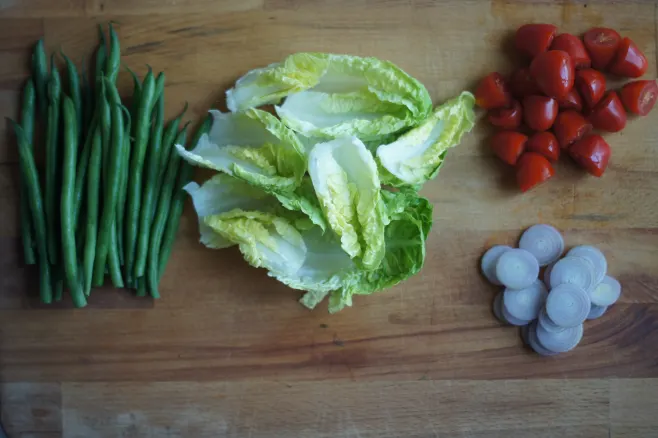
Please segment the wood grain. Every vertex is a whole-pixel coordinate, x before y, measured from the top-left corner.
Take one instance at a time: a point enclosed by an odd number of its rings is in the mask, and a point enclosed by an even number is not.
[[[329,316],[324,305],[310,313],[295,302],[300,295],[245,264],[237,250],[210,251],[198,244],[196,217],[188,204],[158,301],[138,300],[107,287],[92,294],[90,309],[75,311],[67,303],[50,309],[36,304],[36,271],[22,265],[19,243],[15,147],[2,124],[0,137],[0,418],[11,437],[437,437],[505,438],[526,437],[610,437],[655,438],[658,434],[658,350],[658,114],[657,110],[645,118],[632,118],[623,133],[606,135],[614,155],[603,179],[591,178],[565,160],[552,181],[522,196],[516,191],[510,171],[489,154],[485,141],[492,131],[483,122],[452,152],[439,177],[422,190],[435,206],[435,225],[428,240],[426,265],[418,276],[382,294],[356,298],[354,308]],[[148,64],[167,73],[166,114],[172,117],[189,101],[189,117],[196,121],[210,107],[224,108],[223,91],[245,71],[277,61],[292,52],[310,50],[376,56],[391,60],[425,83],[436,104],[475,84],[478,78],[493,70],[508,72],[519,61],[509,49],[509,37],[519,24],[540,20],[557,24],[562,31],[580,33],[592,26],[609,26],[634,39],[650,60],[647,77],[656,78],[657,2],[580,1],[282,0],[0,0],[0,116],[17,117],[20,86],[27,76],[31,45],[43,35],[49,51],[61,48],[78,63],[93,52],[97,23],[115,20],[120,33],[124,63],[143,75]],[[490,313],[495,290],[478,273],[478,257],[495,243],[514,244],[523,228],[539,221],[561,228],[568,246],[587,243],[599,246],[609,259],[610,272],[622,281],[623,298],[601,319],[587,323],[582,344],[571,353],[543,360],[522,346],[516,329],[499,325]],[[122,94],[130,93],[130,76],[123,71],[118,78]]]

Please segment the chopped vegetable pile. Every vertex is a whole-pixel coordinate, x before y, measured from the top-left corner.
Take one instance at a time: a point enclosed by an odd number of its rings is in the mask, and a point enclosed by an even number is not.
[[[518,250],[504,245],[497,245],[486,251],[481,260],[481,269],[485,277],[493,284],[506,287],[494,299],[493,312],[501,322],[520,327],[524,342],[543,357],[573,350],[582,338],[584,321],[598,318],[620,298],[621,286],[617,280],[607,275],[607,260],[601,251],[593,246],[583,245],[574,247],[561,259],[565,246],[561,234],[552,226],[540,224],[528,228],[520,237]],[[545,267],[543,281],[539,279],[540,267]]]
[[[554,176],[553,163],[558,161],[561,150],[567,152],[575,162],[592,175],[599,177],[603,175],[611,155],[610,145],[599,135],[591,133],[593,129],[615,133],[625,128],[628,112],[642,116],[650,112],[658,97],[658,86],[654,80],[638,80],[627,83],[618,91],[606,91],[606,72],[618,77],[639,78],[648,70],[647,58],[629,38],[622,38],[616,31],[606,28],[592,28],[582,38],[569,34],[557,34],[557,27],[550,24],[525,24],[518,29],[515,36],[516,49],[530,61],[529,67],[516,69],[507,80],[497,72],[491,73],[481,80],[475,92],[477,104],[488,111],[488,122],[502,130],[493,136],[490,143],[493,152],[506,163],[516,167],[517,183],[524,192]]]
[[[103,30],[99,27],[101,42],[96,52],[93,76],[85,74],[86,66],[82,66],[82,81],[74,63],[65,55],[67,86],[63,88],[53,53],[49,72],[43,40],[38,42],[33,53],[32,76],[24,87],[20,125],[10,120],[17,138],[21,176],[21,224],[25,264],[38,264],[40,271],[40,298],[43,304],[61,300],[65,284],[76,307],[85,307],[92,286],[102,286],[108,272],[114,287],[136,288],[138,296],[159,297],[158,284],[169,257],[180,219],[184,198],[182,188],[191,178],[191,167],[172,152],[174,143],[184,143],[187,125],[178,130],[183,113],[164,127],[164,73],[155,77],[150,69],[141,83],[133,72],[134,86],[131,111],[123,106],[115,83],[120,67],[120,47],[118,35],[110,23],[108,45]],[[35,125],[46,127],[45,144],[35,144]],[[45,153],[45,168],[41,181],[34,156]],[[197,132],[197,137],[209,128],[209,121]]]
[[[306,291],[300,303],[312,309],[328,295],[330,313],[351,305],[353,294],[368,295],[396,284],[419,272],[425,260],[425,243],[432,225],[432,203],[417,194],[422,185],[436,176],[449,149],[457,145],[474,124],[474,97],[467,91],[433,109],[428,91],[422,84],[391,63],[374,58],[318,53],[297,53],[276,64],[247,72],[227,93],[228,113],[210,111],[214,122],[208,135],[203,135],[193,151],[176,145],[180,154],[187,162],[221,172],[203,184],[191,183],[184,188],[191,196],[199,219],[200,241],[211,249],[237,245],[249,264],[267,269],[270,276],[295,289]],[[255,107],[274,103],[277,117]]]

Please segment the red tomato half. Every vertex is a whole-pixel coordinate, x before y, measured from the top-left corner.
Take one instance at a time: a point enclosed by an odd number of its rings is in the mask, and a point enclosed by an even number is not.
[[[555,121],[553,128],[554,133],[561,148],[566,149],[572,144],[588,133],[592,130],[592,126],[580,113],[573,110],[570,110],[559,113]]]
[[[596,129],[612,132],[616,132],[621,130],[625,127],[627,118],[626,113],[620,100],[616,92],[610,90],[606,95],[592,110],[588,117],[589,120]]]
[[[601,70],[606,68],[614,58],[622,38],[615,30],[607,28],[592,28],[585,33],[583,38],[584,44],[590,56],[593,68]]]
[[[488,114],[488,121],[494,126],[511,130],[516,129],[521,125],[522,119],[522,108],[520,103],[516,100],[514,100],[509,108],[501,108],[490,110]]]
[[[523,153],[528,137],[516,131],[502,131],[495,134],[491,139],[490,145],[495,154],[503,161],[511,165],[515,165],[520,155]]]
[[[517,182],[522,191],[525,192],[535,186],[551,178],[555,172],[552,166],[546,157],[537,153],[531,152],[525,152],[518,161],[516,168],[516,174]]]
[[[526,149],[527,151],[539,153],[547,158],[551,161],[555,161],[559,160],[560,150],[558,142],[554,134],[548,131],[539,132],[530,137],[526,144]]]
[[[530,69],[531,74],[544,94],[559,99],[565,97],[572,88],[574,83],[574,68],[572,60],[566,52],[555,50],[550,50],[540,54],[534,58],[531,64]]]
[[[626,37],[621,42],[615,57],[608,68],[610,72],[618,76],[636,78],[642,76],[646,71],[648,67],[647,59],[633,41]]]
[[[549,97],[538,95],[534,95],[532,96],[526,96],[523,101],[523,115],[526,125],[530,128],[536,131],[544,131],[550,129],[554,122],[558,112],[557,100]]]
[[[603,96],[606,90],[606,83],[605,76],[599,71],[592,69],[584,69],[576,72],[576,77],[575,81],[576,87],[586,104],[591,108],[596,105]]]
[[[513,72],[510,78],[509,85],[513,96],[520,100],[527,95],[540,94],[541,91],[532,77],[528,68],[520,68]]]
[[[655,80],[640,80],[627,83],[622,88],[620,92],[620,97],[627,111],[643,116],[647,115],[652,109],[658,97],[658,86]]]
[[[611,153],[610,145],[599,135],[593,134],[585,137],[573,144],[569,151],[569,153],[574,160],[591,174],[597,177],[602,176],[608,164]]]
[[[493,72],[483,78],[478,85],[474,93],[478,106],[485,109],[492,109],[506,107],[511,103],[511,97],[504,79],[502,75],[496,72]]]
[[[557,32],[557,26],[550,24],[525,24],[517,29],[515,37],[515,45],[518,51],[527,56],[533,58],[540,53],[548,50]]]
[[[562,99],[558,99],[558,106],[560,110],[566,110],[571,109],[581,111],[583,107],[582,102],[581,96],[575,88],[571,88],[573,89]]]
[[[564,33],[566,34],[561,34],[555,37],[550,48],[552,50],[560,50],[568,53],[571,58],[576,69],[587,68],[591,67],[591,60],[581,39],[577,36]]]

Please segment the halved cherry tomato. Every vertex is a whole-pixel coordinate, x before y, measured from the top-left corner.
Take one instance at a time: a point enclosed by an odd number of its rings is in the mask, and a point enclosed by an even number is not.
[[[557,102],[554,98],[538,95],[534,95],[532,96],[526,96],[523,101],[523,115],[526,125],[530,128],[536,131],[544,131],[550,129],[554,122],[558,112],[558,107]]]
[[[593,108],[604,95],[606,88],[606,83],[605,76],[599,71],[592,69],[584,69],[576,72],[576,77],[575,81],[576,87],[588,107]]]
[[[500,128],[512,130],[517,128],[521,125],[522,119],[522,108],[520,103],[516,100],[514,100],[509,108],[501,108],[490,110],[488,114],[488,120],[493,125]]]
[[[607,28],[592,28],[585,33],[583,38],[584,44],[590,56],[593,68],[601,70],[606,68],[614,58],[622,38],[615,30]]]
[[[573,89],[563,98],[558,100],[558,106],[560,110],[566,110],[571,109],[581,111],[583,107],[582,102],[581,96],[575,88],[571,88]]]
[[[542,52],[548,50],[557,32],[557,26],[550,24],[526,24],[517,29],[515,37],[515,43],[517,50],[528,57],[532,58]]]
[[[616,92],[610,91],[605,96],[592,110],[588,118],[589,120],[596,129],[612,132],[616,132],[621,130],[625,127],[627,118],[626,113],[620,100]]]
[[[503,161],[511,165],[515,165],[520,155],[523,153],[528,137],[516,131],[502,131],[497,133],[492,137],[490,145],[495,154]]]
[[[592,126],[579,112],[572,110],[568,110],[558,114],[553,127],[553,131],[561,148],[566,149],[573,143],[581,138],[592,130]]]
[[[658,86],[655,80],[640,80],[627,83],[622,88],[619,94],[622,101],[627,111],[643,116],[647,115],[651,110],[656,102],[658,95]]]
[[[591,60],[581,39],[574,35],[565,33],[556,36],[550,48],[552,50],[560,50],[568,53],[571,58],[576,69],[587,68],[591,67]]]
[[[551,50],[541,53],[535,57],[531,64],[530,69],[531,74],[544,94],[558,99],[565,97],[572,88],[574,83],[574,68],[573,63],[569,55],[565,52],[557,50]]]
[[[506,107],[511,103],[511,96],[504,78],[500,73],[493,72],[483,78],[478,85],[475,92],[476,103],[482,108],[487,109],[492,109]]]
[[[511,75],[509,85],[513,96],[520,100],[527,95],[540,94],[541,91],[532,77],[528,68],[521,68],[514,71]]]
[[[636,78],[642,76],[646,71],[648,67],[648,63],[645,56],[635,44],[633,41],[626,37],[621,42],[615,57],[609,66],[609,71],[614,74],[619,76]]]
[[[591,174],[597,177],[602,176],[608,164],[611,153],[610,145],[599,135],[593,134],[585,137],[573,144],[569,150],[569,154],[577,163]]]
[[[559,158],[560,150],[557,139],[554,134],[548,131],[539,132],[530,137],[526,144],[526,150],[538,153],[546,157],[551,161],[557,161]]]
[[[525,192],[531,188],[551,178],[555,172],[551,164],[545,156],[534,152],[526,152],[519,158],[516,168],[516,174],[517,182],[522,191]]]

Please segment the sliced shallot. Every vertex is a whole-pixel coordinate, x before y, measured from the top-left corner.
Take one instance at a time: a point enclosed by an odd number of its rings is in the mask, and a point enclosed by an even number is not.
[[[501,255],[496,265],[496,275],[499,281],[508,288],[515,289],[522,289],[528,287],[537,279],[539,271],[539,266],[537,260],[532,254],[525,250],[521,249],[510,249]]]
[[[563,330],[559,332],[551,332],[544,329],[542,325],[538,325],[536,329],[536,336],[541,345],[550,351],[557,353],[561,353],[569,351],[576,347],[581,340],[583,335],[583,324],[576,325],[577,326]]]
[[[540,312],[538,318],[538,324],[542,326],[546,330],[552,332],[558,332],[564,330],[564,328],[559,326],[552,321],[548,316],[544,307]]]
[[[619,299],[621,292],[621,284],[614,278],[606,275],[603,279],[590,293],[590,298],[592,303],[598,306],[609,306],[615,303]]]
[[[496,276],[496,264],[501,255],[512,248],[508,246],[504,245],[495,245],[485,252],[481,259],[481,270],[483,274],[487,279],[491,283],[497,285],[501,285]]]
[[[557,353],[549,350],[542,345],[538,339],[537,332],[538,326],[536,322],[534,322],[528,326],[528,342],[531,348],[537,353],[542,356],[552,356],[557,354]]]
[[[545,266],[558,260],[564,251],[564,241],[559,231],[550,225],[542,224],[538,224],[530,227],[523,233],[519,241],[519,248],[526,250],[532,254],[537,260],[540,266]]]
[[[592,304],[590,312],[587,317],[587,320],[591,320],[596,319],[600,317],[605,313],[608,308],[607,306],[600,306]]]
[[[595,271],[592,262],[585,258],[572,256],[567,256],[557,262],[553,267],[550,274],[550,287],[554,288],[562,284],[571,284],[579,286],[586,291],[591,291],[596,284]]]
[[[503,305],[509,314],[521,320],[532,320],[536,319],[545,302],[548,292],[543,282],[536,280],[531,285],[523,289],[505,289],[503,296]]]
[[[548,317],[552,321],[557,325],[564,328],[574,327],[580,324],[585,320],[591,309],[591,302],[588,293],[582,288],[574,284],[568,284],[564,283],[557,286],[550,291],[546,301],[546,313]]]
[[[581,245],[573,248],[568,252],[567,256],[572,256],[581,257],[589,260],[593,264],[595,272],[595,283],[600,283],[603,279],[607,272],[607,261],[603,253],[596,247],[588,245]]]

